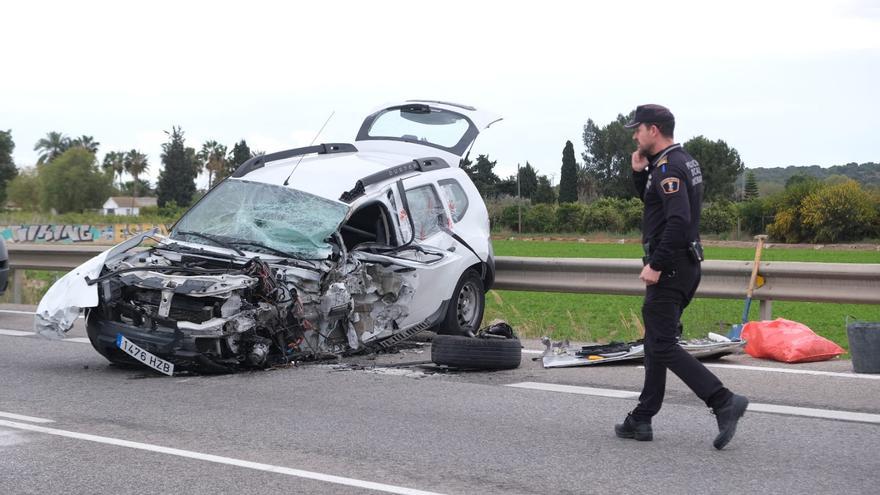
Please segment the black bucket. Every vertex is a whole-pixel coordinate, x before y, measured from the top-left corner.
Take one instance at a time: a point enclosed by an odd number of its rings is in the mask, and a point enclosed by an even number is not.
[[[854,322],[847,324],[847,333],[849,344],[849,348],[852,358],[853,370],[857,373],[880,373],[880,322]]]

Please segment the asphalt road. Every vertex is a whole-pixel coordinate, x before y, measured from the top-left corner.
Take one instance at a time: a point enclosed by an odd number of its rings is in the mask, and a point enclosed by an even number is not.
[[[545,370],[526,353],[518,370],[498,372],[439,372],[429,367],[390,367],[431,358],[429,346],[371,359],[353,358],[338,363],[218,376],[166,376],[111,366],[86,342],[81,320],[70,334],[74,341],[47,341],[25,333],[32,331],[31,315],[7,312],[31,308],[4,306],[0,322],[0,493],[192,493],[447,493],[451,494],[670,493],[877,493],[880,485],[880,376],[853,375],[848,360],[790,366],[735,355],[709,364],[727,386],[761,406],[790,406],[786,414],[748,411],[728,449],[717,451],[710,445],[717,429],[707,409],[671,374],[664,409],[654,421],[655,440],[644,443],[615,438],[612,428],[635,404],[635,400],[568,392],[595,389],[638,392],[643,371],[635,365]],[[526,382],[577,387],[564,392],[510,386]],[[812,418],[818,408],[837,419]],[[787,373],[778,370],[811,371],[817,374]],[[527,349],[539,349],[537,342],[525,342]]]

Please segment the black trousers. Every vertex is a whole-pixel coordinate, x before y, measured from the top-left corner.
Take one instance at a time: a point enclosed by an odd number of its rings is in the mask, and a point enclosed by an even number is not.
[[[701,399],[710,407],[717,408],[729,399],[731,392],[722,385],[721,381],[702,364],[678,345],[681,330],[680,317],[696,292],[701,276],[700,265],[684,257],[672,268],[663,272],[657,284],[647,286],[642,311],[645,327],[645,379],[638,406],[631,413],[637,421],[650,422],[651,418],[659,412],[664,398],[667,369],[671,370]]]

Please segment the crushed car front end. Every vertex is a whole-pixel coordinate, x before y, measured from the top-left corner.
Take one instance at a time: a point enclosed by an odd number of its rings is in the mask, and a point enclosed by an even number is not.
[[[167,238],[153,236],[156,245],[145,250],[131,249],[87,263],[92,268],[75,270],[73,282],[88,300],[51,309],[56,298],[68,299],[68,283],[62,280],[60,294],[49,292],[38,310],[37,327],[44,334],[64,335],[79,307],[88,307],[87,331],[94,348],[112,362],[133,364],[147,356],[171,363],[176,370],[193,369],[203,372],[227,372],[247,368],[260,368],[299,360],[353,352],[432,326],[435,320],[409,321],[409,306],[419,279],[415,269],[370,252],[348,252],[338,230],[349,209],[347,205],[282,186],[232,179],[216,187],[177,223]],[[138,355],[121,342],[135,343]]]
[[[94,347],[113,363],[142,363],[168,375],[179,369],[220,372],[263,367],[299,360],[389,347],[424,330],[472,336],[482,319],[486,293],[495,277],[488,214],[477,188],[458,165],[480,131],[498,119],[466,106],[432,101],[408,101],[381,109],[366,118],[354,144],[329,143],[281,151],[248,159],[203,197],[175,224],[167,238],[151,234],[135,237],[90,260],[57,281],[40,302],[34,322],[39,335],[62,339],[85,308],[88,335]]]

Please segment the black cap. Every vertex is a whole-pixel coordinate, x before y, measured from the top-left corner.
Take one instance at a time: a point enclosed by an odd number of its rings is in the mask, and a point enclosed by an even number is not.
[[[670,121],[674,121],[674,117],[669,109],[660,105],[651,104],[637,106],[633,120],[624,125],[625,128],[630,129],[637,127],[643,123],[653,123]]]

